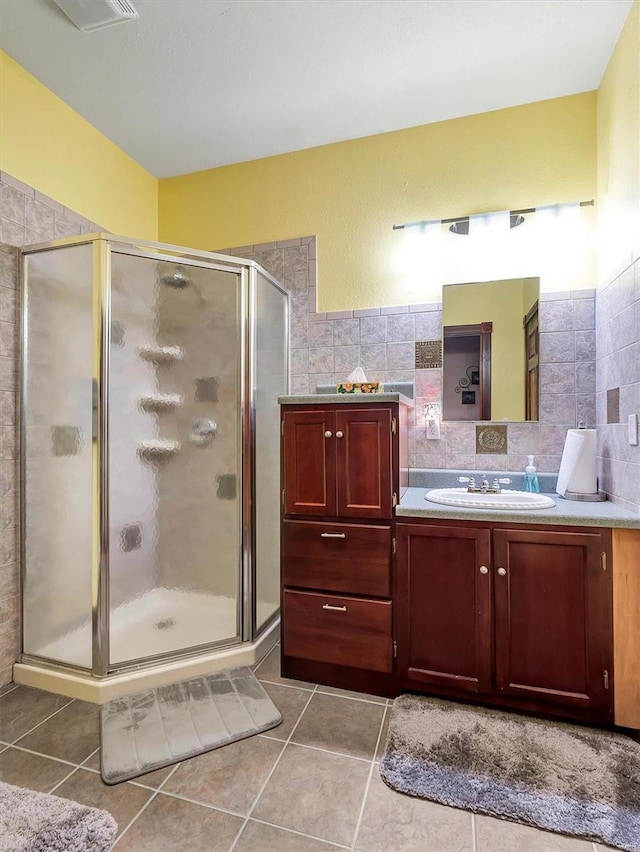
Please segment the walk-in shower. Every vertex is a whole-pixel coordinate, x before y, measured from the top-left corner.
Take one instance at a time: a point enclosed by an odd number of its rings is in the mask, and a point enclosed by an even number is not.
[[[258,647],[261,637],[272,634],[279,610],[279,412],[276,398],[288,390],[288,293],[252,261],[99,234],[23,249],[22,478],[23,653],[18,679],[29,681],[29,668],[78,674],[95,682],[170,662],[189,663],[231,649]]]

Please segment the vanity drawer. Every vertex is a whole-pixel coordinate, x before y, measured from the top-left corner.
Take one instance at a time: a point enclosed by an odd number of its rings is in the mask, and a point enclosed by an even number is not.
[[[293,521],[285,521],[283,531],[283,581],[284,585],[369,596],[390,597],[391,587],[390,556],[391,552],[391,527],[384,526]]]
[[[285,590],[283,598],[283,653],[288,656],[380,672],[391,672],[393,660],[392,647],[392,602]]]

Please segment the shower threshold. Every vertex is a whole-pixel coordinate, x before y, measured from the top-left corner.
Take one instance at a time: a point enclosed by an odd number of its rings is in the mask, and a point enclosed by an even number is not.
[[[197,653],[168,661],[158,661],[133,670],[115,673],[99,679],[93,677],[88,673],[76,672],[39,661],[28,660],[14,665],[13,676],[14,682],[93,703],[101,704],[122,696],[189,678],[239,666],[249,666],[259,661],[278,641],[280,634],[280,622],[278,618],[254,642],[244,642],[230,647]]]

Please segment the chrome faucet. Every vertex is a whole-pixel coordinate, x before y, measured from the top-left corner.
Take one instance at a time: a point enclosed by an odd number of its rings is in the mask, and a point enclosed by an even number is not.
[[[483,474],[480,487],[476,486],[475,479],[474,477],[459,477],[458,482],[465,484],[467,484],[467,493],[488,493],[501,494],[501,485],[508,485],[512,483],[511,479],[506,477],[500,478],[494,478],[492,486],[490,486],[485,474]]]

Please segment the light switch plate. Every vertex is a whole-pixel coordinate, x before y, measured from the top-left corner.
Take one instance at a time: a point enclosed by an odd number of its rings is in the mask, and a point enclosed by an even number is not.
[[[638,445],[638,414],[632,414],[628,416],[628,441],[629,445],[634,446]]]

